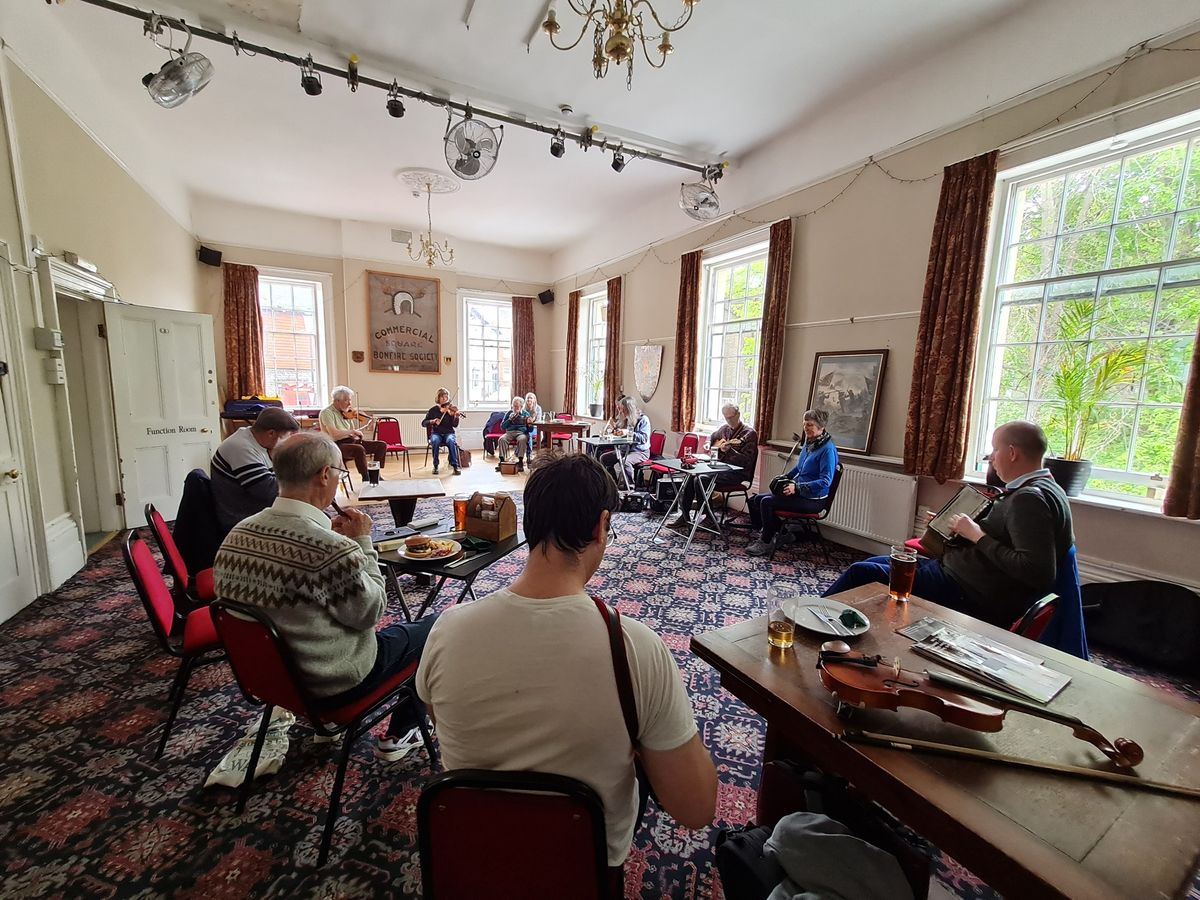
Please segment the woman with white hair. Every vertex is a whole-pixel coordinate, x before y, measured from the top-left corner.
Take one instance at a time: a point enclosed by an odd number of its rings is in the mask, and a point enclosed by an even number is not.
[[[368,478],[367,459],[372,456],[382,469],[386,462],[387,443],[376,440],[366,440],[357,418],[347,418],[352,402],[353,392],[348,386],[337,386],[331,393],[331,404],[319,414],[319,428],[338,445],[344,461],[353,461],[360,476],[365,482]]]
[[[613,420],[617,433],[629,436],[633,440],[623,457],[616,449],[605,452],[600,458],[601,464],[612,473],[618,485],[623,485],[627,488],[634,484],[634,464],[644,462],[650,458],[649,448],[650,444],[651,426],[649,417],[638,408],[636,401],[632,396],[624,396],[617,403],[617,414]],[[624,480],[620,477],[623,472]]]
[[[500,461],[503,462],[510,447],[516,447],[516,459],[519,465],[529,453],[529,434],[532,429],[532,416],[526,409],[526,400],[518,396],[512,398],[510,409],[501,422],[501,429],[504,433],[497,443]],[[501,471],[498,464],[495,471]]]

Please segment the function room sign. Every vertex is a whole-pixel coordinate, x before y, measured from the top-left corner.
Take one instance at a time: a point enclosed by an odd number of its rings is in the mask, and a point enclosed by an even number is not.
[[[367,271],[367,286],[370,340],[370,371],[404,373],[440,373],[440,279]]]

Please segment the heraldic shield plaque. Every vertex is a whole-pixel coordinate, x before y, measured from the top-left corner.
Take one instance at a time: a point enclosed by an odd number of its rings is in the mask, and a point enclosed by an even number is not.
[[[644,344],[634,348],[635,387],[644,403],[648,402],[654,394],[659,382],[664,347],[660,344]]]

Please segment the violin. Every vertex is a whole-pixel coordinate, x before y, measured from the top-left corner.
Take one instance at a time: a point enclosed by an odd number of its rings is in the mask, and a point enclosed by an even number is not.
[[[452,402],[448,401],[447,403],[439,404],[439,408],[443,415],[448,415],[462,418],[466,418],[466,414],[460,413],[459,407]]]
[[[898,658],[889,664],[879,656],[866,656],[860,653],[822,650],[818,653],[817,666],[822,683],[839,702],[857,708],[875,708],[895,711],[903,707],[920,709],[934,714],[946,722],[984,733],[1000,732],[1008,710],[1012,709],[1069,727],[1076,737],[1093,745],[1120,768],[1131,769],[1144,760],[1143,748],[1131,739],[1120,737],[1111,742],[1098,731],[1075,717],[1043,708],[980,686],[971,685],[971,690],[986,697],[988,702],[981,702],[935,682],[928,672],[918,673],[903,669]]]

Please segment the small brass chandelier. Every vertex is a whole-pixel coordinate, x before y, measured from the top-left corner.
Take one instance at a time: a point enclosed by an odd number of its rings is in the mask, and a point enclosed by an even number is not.
[[[452,265],[454,260],[454,250],[450,247],[448,239],[440,243],[435,241],[432,232],[431,209],[432,185],[428,181],[424,185],[427,197],[427,233],[419,235],[420,247],[415,253],[412,239],[410,238],[407,247],[410,258],[416,261],[424,260],[427,266],[432,268],[439,262],[446,267]]]
[[[594,25],[593,34],[594,49],[592,61],[595,79],[603,78],[607,73],[610,63],[626,67],[627,90],[631,90],[634,59],[636,52],[635,40],[639,44],[648,63],[654,68],[662,68],[668,56],[674,49],[670,36],[687,25],[699,0],[682,0],[685,10],[673,25],[665,25],[649,0],[588,0],[567,0],[571,10],[585,19],[579,36],[570,45],[562,46],[555,40],[561,29],[557,20],[554,0],[541,27],[557,50],[571,50],[581,42],[590,24]],[[646,33],[644,17],[647,13],[659,32]],[[649,49],[656,39],[657,62]]]

